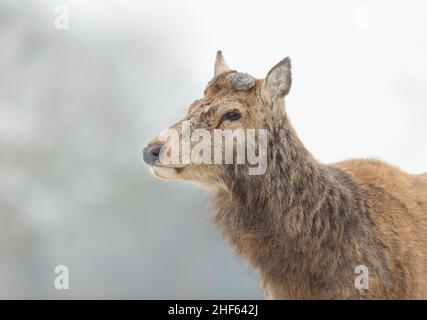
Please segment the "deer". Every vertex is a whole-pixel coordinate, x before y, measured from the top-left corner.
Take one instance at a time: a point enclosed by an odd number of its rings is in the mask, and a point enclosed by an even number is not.
[[[216,56],[213,79],[209,82],[202,97],[191,104],[185,117],[170,127],[179,133],[183,120],[191,123],[191,132],[201,128],[211,132],[215,129],[265,129],[267,133],[267,168],[264,174],[250,176],[246,170],[249,164],[162,163],[161,157],[167,143],[157,136],[143,148],[143,158],[154,176],[161,179],[174,179],[192,182],[205,188],[211,197],[211,218],[236,254],[248,263],[259,276],[262,291],[267,299],[427,299],[427,174],[409,174],[381,160],[367,159],[353,159],[331,164],[322,164],[306,149],[290,122],[285,106],[285,98],[289,94],[292,82],[291,61],[289,57],[282,60],[269,71],[264,79],[256,79],[250,75],[229,68],[220,50]],[[367,272],[361,280],[361,270]]]

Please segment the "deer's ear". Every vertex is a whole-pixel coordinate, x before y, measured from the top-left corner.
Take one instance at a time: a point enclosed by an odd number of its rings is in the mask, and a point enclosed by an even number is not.
[[[291,86],[292,81],[291,70],[291,62],[289,57],[287,57],[274,66],[268,73],[264,81],[262,88],[262,93],[265,99],[270,103],[274,103],[274,101],[285,96],[289,93]]]
[[[216,76],[222,73],[229,71],[230,69],[227,65],[223,57],[222,52],[220,49],[219,51],[217,51],[215,64],[214,71],[214,76]]]

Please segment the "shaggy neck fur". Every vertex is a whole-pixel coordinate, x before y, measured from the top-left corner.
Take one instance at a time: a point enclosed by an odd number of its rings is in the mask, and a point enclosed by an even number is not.
[[[230,177],[224,181],[226,188],[216,192],[213,200],[213,215],[214,219],[239,255],[243,256],[259,273],[266,293],[281,298],[332,298],[339,293],[350,298],[360,298],[364,293],[360,290],[354,290],[348,293],[340,292],[340,288],[354,288],[355,266],[362,264],[367,265],[380,277],[386,277],[388,271],[373,262],[383,259],[381,247],[370,235],[375,227],[367,213],[368,209],[360,190],[347,173],[340,169],[319,164],[304,147],[284,114],[274,127],[269,128],[270,137],[269,144],[268,168],[266,174],[259,176],[247,176],[247,169],[240,171],[234,167],[230,169]],[[369,243],[378,248],[377,252],[365,252],[365,246]]]

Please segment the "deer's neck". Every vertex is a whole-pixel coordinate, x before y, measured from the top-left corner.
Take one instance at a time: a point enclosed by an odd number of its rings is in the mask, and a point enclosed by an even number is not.
[[[218,191],[214,198],[213,217],[237,252],[251,263],[259,272],[264,281],[268,283],[281,282],[286,284],[290,291],[293,286],[297,285],[302,297],[306,296],[308,287],[312,286],[311,280],[316,279],[319,283],[328,282],[327,278],[337,272],[336,260],[345,261],[341,256],[339,260],[335,255],[342,255],[342,247],[350,236],[346,231],[346,226],[350,223],[358,227],[357,215],[352,214],[353,207],[359,203],[357,187],[343,171],[319,164],[303,146],[285,115],[283,121],[269,131],[273,138],[269,146],[269,159],[267,172],[260,176],[246,176],[229,181],[227,190]],[[319,263],[323,264],[322,268],[317,267]]]
[[[269,130],[271,138],[268,145],[268,168],[264,175],[249,176],[244,168],[236,177],[235,168],[230,168],[234,173],[230,172],[230,179],[225,182],[226,189],[217,192],[215,199],[219,201],[214,206],[214,216],[219,224],[226,229],[231,228],[237,231],[256,231],[260,233],[271,235],[277,232],[284,233],[290,237],[295,237],[301,232],[306,220],[307,212],[315,210],[322,205],[330,184],[330,176],[323,166],[319,164],[305,148],[300,141],[285,115],[282,121]]]

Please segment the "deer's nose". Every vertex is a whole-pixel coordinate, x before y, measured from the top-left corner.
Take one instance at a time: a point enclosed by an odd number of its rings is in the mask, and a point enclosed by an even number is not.
[[[145,147],[143,150],[143,159],[146,164],[150,165],[154,165],[156,160],[158,160],[159,159],[160,151],[163,145],[159,144],[153,144],[155,145],[150,145]]]

